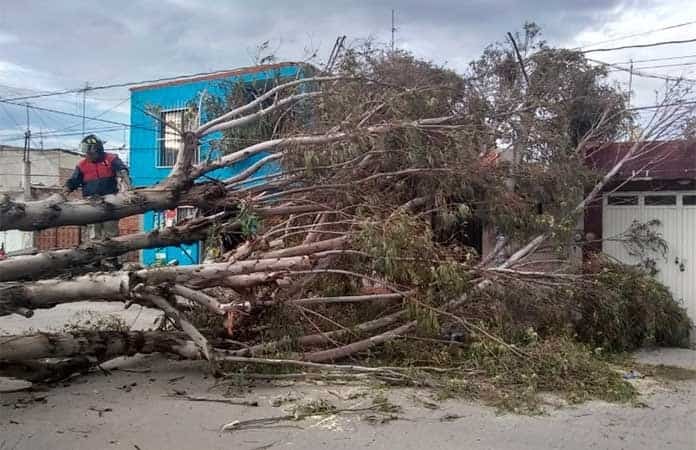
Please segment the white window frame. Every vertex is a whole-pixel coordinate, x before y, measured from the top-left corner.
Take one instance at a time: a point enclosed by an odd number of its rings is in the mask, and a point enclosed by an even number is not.
[[[651,209],[652,208],[673,208],[677,207],[690,208],[696,208],[696,205],[683,205],[683,196],[689,196],[696,195],[696,190],[674,191],[667,190],[663,191],[620,191],[609,193],[603,195],[603,206],[609,208],[629,208],[642,207]],[[676,204],[672,205],[645,205],[645,196],[676,196]],[[610,196],[638,196],[638,205],[612,205],[608,203]]]
[[[178,131],[167,125],[166,115],[173,113],[181,113],[180,119],[173,122],[170,119],[169,122],[184,130],[184,117],[188,108],[173,108],[160,111],[160,120],[158,134],[156,141],[155,168],[171,168],[175,165],[179,147],[183,138],[179,135]],[[171,161],[167,161],[166,155],[163,155],[164,147],[168,138],[176,147],[175,151]],[[199,163],[200,153],[198,146],[193,160]],[[171,162],[171,165],[165,163]]]
[[[173,167],[176,161],[176,157],[178,150],[178,146],[182,141],[177,131],[170,126],[167,125],[167,120],[166,116],[173,113],[181,113],[181,118],[180,123],[174,122],[174,124],[180,127],[183,125],[183,120],[185,112],[185,108],[174,108],[160,111],[160,126],[158,131],[158,135],[156,139],[157,144],[155,158],[155,168],[169,168]],[[165,147],[168,137],[177,144],[177,148],[172,159],[171,164],[166,164],[169,162],[166,157],[167,155],[162,153],[167,152]]]
[[[173,225],[179,225],[183,220],[195,217],[197,214],[197,208],[192,206],[180,206],[175,209],[175,216],[174,220]],[[153,230],[161,230],[167,228],[166,217],[166,210],[153,211]]]
[[[192,218],[196,216],[197,212],[197,208],[192,206],[180,206],[176,208],[176,214],[175,223],[180,224],[184,220]]]

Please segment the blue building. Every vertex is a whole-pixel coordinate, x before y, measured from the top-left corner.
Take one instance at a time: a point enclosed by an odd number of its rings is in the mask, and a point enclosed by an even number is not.
[[[130,97],[131,105],[130,168],[133,185],[137,187],[151,186],[168,176],[174,164],[181,137],[164,123],[172,123],[181,127],[185,120],[191,120],[187,114],[192,105],[198,105],[202,96],[224,100],[224,96],[233,88],[268,84],[271,88],[277,81],[304,77],[309,69],[307,65],[296,63],[280,63],[237,69],[198,76],[182,77],[177,79],[142,85],[132,88]],[[200,243],[190,245],[142,250],[141,262],[146,265],[176,260],[180,265],[200,263],[202,250]],[[195,207],[182,206],[172,211],[147,212],[142,217],[141,226],[144,231],[159,229],[195,214]],[[257,154],[230,167],[218,170],[208,175],[217,178],[228,178],[245,169],[265,155]],[[219,156],[211,143],[222,138],[219,132],[205,137],[199,148],[198,155],[199,161]],[[266,165],[254,176],[262,176],[278,170],[276,165]],[[200,115],[202,122],[212,119],[203,108]]]

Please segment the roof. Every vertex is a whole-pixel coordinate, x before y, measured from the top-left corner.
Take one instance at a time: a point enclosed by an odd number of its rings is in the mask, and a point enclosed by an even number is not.
[[[65,149],[57,148],[47,148],[41,149],[35,148],[31,148],[31,152],[40,152],[44,153],[49,152],[59,152],[78,156],[82,156],[84,155],[74,150]],[[0,144],[0,151],[24,151],[24,147],[6,145]]]
[[[160,81],[138,85],[130,88],[131,91],[135,91],[154,88],[155,87],[161,87],[177,85],[193,82],[220,79],[273,70],[294,66],[307,66],[307,63],[291,62],[283,62],[279,63],[253,66],[227,70],[183,76],[166,79]]]
[[[696,141],[677,140],[673,141],[655,141],[643,143],[645,150],[641,150],[639,156],[626,162],[616,176],[616,180],[625,180],[630,178],[639,179],[669,180],[688,179],[696,179]],[[602,171],[606,171],[612,168],[630,149],[634,142],[622,142],[604,145],[588,153],[587,162],[591,168]]]

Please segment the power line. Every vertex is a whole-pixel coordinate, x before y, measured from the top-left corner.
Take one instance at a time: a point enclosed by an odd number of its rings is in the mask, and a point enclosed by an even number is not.
[[[686,26],[696,24],[696,20],[669,26],[651,30],[620,36],[601,41],[595,42],[590,44],[586,44],[580,47],[576,47],[576,49],[580,49],[602,44],[614,42],[634,37],[642,36],[653,33],[667,30],[674,29]]]
[[[0,104],[1,105],[4,112],[10,120],[16,124],[17,128],[21,128],[21,126],[15,118],[11,114],[8,109],[4,104]]]
[[[665,64],[657,65],[653,65],[634,67],[634,69],[648,69],[663,68],[676,67],[691,66],[696,65],[696,62],[690,62],[686,63]]]
[[[84,133],[81,131],[60,132],[52,131],[43,131],[41,132],[33,132],[32,135],[34,137],[42,137],[46,138],[53,137],[61,137],[78,136]],[[95,128],[85,130],[91,133],[108,133],[117,131],[121,131],[122,127],[118,126],[110,126],[112,127]],[[14,141],[18,140],[23,139],[23,136],[16,135],[12,136],[0,136],[4,141]]]
[[[692,55],[687,55],[671,57],[652,58],[639,60],[630,60],[626,61],[614,62],[611,64],[626,64],[635,63],[652,62],[665,61],[692,58],[696,57],[696,53]]]
[[[665,107],[680,106],[696,105],[696,100],[691,101],[681,101],[672,103],[664,104],[659,104],[643,106],[637,107],[627,108],[627,111],[637,111],[644,110],[657,109]]]
[[[126,98],[124,99],[119,99],[119,103],[101,112],[94,117],[94,119],[98,119],[119,107],[131,98]],[[62,128],[52,131],[56,132],[63,131],[67,131],[75,128],[81,125],[79,122],[72,125]]]
[[[79,114],[75,114],[63,111],[31,105],[25,105],[8,100],[0,99],[0,103],[10,104],[16,106],[25,106],[32,109],[36,110],[49,112],[78,118],[82,119],[83,115]],[[94,121],[112,124],[115,125],[126,126],[130,128],[137,128],[144,129],[150,131],[157,131],[156,129],[142,126],[140,125],[133,125],[122,122],[115,121],[88,116],[84,118]]]
[[[696,83],[696,79],[677,77],[672,77],[664,75],[655,74],[644,72],[639,71],[635,69],[626,68],[618,65],[594,59],[589,58],[587,60],[603,66],[610,67],[617,71],[621,71],[631,73],[636,76],[647,78],[651,78],[664,80],[669,81],[683,81],[687,82]]]
[[[145,84],[172,81],[184,78],[189,78],[212,75],[228,71],[225,68],[224,70],[220,70],[183,75],[145,80],[123,82],[103,85],[61,90],[47,92],[23,96],[8,98],[2,98],[0,101],[14,101],[38,98],[61,95],[76,93],[81,93],[86,91],[92,91],[135,86]]]
[[[580,51],[580,53],[587,54],[585,53],[604,52],[615,51],[619,50],[637,48],[645,48],[668,45],[672,45],[689,43],[696,42],[696,38],[692,38],[694,39],[680,40],[664,41],[647,44],[636,44],[617,47],[608,48],[604,48],[585,50]]]

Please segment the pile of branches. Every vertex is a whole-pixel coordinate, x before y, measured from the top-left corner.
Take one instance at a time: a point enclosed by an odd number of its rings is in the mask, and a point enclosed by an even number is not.
[[[82,225],[185,205],[197,207],[199,216],[162,230],[134,234],[0,262],[0,314],[18,314],[30,318],[34,310],[80,300],[120,302],[160,309],[166,317],[157,331],[97,331],[0,337],[0,359],[6,367],[34,366],[46,358],[62,358],[84,366],[86,355],[99,362],[125,354],[161,352],[210,361],[215,371],[224,362],[372,372],[369,367],[328,364],[367,354],[386,343],[407,337],[444,342],[478,340],[492,343],[523,359],[526,354],[490,327],[496,303],[483,301],[486,295],[508,295],[523,288],[533,291],[536,299],[570,309],[570,292],[583,289],[593,278],[569,262],[570,243],[577,217],[627,161],[654,150],[653,140],[667,138],[692,111],[675,100],[676,90],[668,96],[627,153],[607,174],[590,173],[583,162],[588,151],[620,137],[631,120],[619,93],[609,92],[602,73],[574,52],[529,46],[527,62],[499,46],[488,50],[465,77],[402,53],[348,49],[332,73],[317,72],[296,80],[280,79],[250,100],[230,87],[228,98],[190,106],[197,126],[172,127],[183,139],[171,174],[159,184],[94,199],[70,201],[59,195],[33,201],[0,200],[0,229],[36,230],[65,225]],[[205,240],[208,254],[203,264],[98,271],[98,261],[134,250],[161,247]],[[478,253],[466,229],[472,223],[482,223],[499,234],[496,244],[485,256]],[[221,131],[215,147],[221,156],[194,161],[201,139]],[[249,163],[229,179],[210,178],[214,171],[243,162]],[[559,89],[584,92],[568,101]],[[502,146],[514,150],[507,161],[497,153]],[[596,89],[589,94],[580,84],[589,82]],[[587,95],[595,95],[591,104],[582,103]],[[578,101],[584,108],[578,120]],[[398,378],[395,371],[380,374]]]

